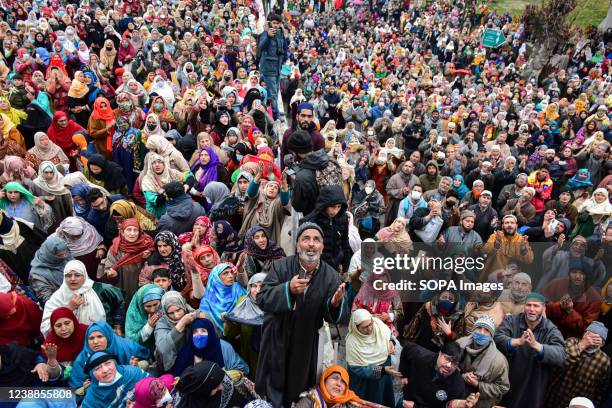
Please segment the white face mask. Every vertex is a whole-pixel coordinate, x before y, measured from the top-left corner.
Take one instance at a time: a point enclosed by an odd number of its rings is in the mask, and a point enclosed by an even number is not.
[[[372,193],[375,190],[372,187],[368,186],[366,186],[365,189],[366,194],[368,194],[368,195]]]
[[[167,404],[173,402],[172,396],[171,396],[170,392],[166,389],[166,391],[163,397],[157,402],[156,406],[159,407],[163,407]]]
[[[422,193],[418,191],[412,191],[411,194],[411,198],[415,201],[420,200]]]

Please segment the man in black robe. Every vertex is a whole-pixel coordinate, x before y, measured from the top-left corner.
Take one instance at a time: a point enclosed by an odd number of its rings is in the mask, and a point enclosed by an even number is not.
[[[303,223],[297,231],[297,255],[287,257],[273,262],[258,297],[259,305],[265,313],[255,389],[261,394],[266,394],[274,407],[288,407],[298,398],[300,393],[314,386],[316,382],[318,344],[319,340],[318,331],[322,326],[324,319],[331,323],[337,323],[347,318],[350,307],[345,297],[345,288],[340,279],[338,272],[320,259],[323,249],[323,235],[319,226],[313,223]]]

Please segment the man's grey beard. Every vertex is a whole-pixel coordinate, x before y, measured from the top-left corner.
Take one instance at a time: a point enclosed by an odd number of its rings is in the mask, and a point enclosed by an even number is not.
[[[299,261],[304,264],[316,264],[320,262],[321,254],[320,252],[315,253],[317,254],[311,255],[307,254],[307,250],[302,250],[298,248],[297,251]]]

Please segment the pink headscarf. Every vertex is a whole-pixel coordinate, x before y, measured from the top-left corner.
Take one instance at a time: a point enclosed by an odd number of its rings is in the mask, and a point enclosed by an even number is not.
[[[134,408],[156,408],[157,402],[164,396],[166,388],[171,393],[174,387],[175,378],[169,374],[165,374],[158,378],[152,377],[145,377],[136,384],[134,389],[135,401]]]

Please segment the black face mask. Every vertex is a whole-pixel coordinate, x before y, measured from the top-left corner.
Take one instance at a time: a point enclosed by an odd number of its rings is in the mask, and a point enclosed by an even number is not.
[[[107,51],[112,51],[113,47],[112,47],[106,46],[108,47],[105,47]]]
[[[446,201],[446,203],[447,207],[451,208],[452,207],[457,203],[454,201]]]

